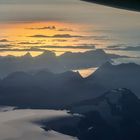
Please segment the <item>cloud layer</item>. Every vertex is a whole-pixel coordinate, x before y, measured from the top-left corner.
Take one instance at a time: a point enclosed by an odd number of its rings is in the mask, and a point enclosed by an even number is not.
[[[140,46],[129,46],[117,45],[113,45],[115,46],[111,46],[107,47],[107,50],[112,50],[125,51],[140,51]]]
[[[11,111],[1,112],[0,113],[0,135],[1,140],[6,140],[10,139],[19,140],[40,140],[63,140],[76,140],[78,139],[69,136],[58,133],[54,131],[51,131],[45,132],[38,123],[37,125],[35,122],[43,119],[47,121],[51,120],[49,119],[54,119],[64,117],[66,117],[71,116],[66,113],[67,112],[62,111],[44,110],[15,110]]]
[[[63,34],[56,34],[52,36],[43,35],[37,34],[38,35],[29,36],[29,37],[42,38],[79,38],[84,36],[77,35]]]

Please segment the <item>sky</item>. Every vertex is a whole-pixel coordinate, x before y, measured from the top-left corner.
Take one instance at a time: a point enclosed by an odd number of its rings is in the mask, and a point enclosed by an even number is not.
[[[118,9],[85,2],[78,0],[23,0],[0,0],[0,55],[6,55],[10,54],[17,55],[22,55],[28,51],[31,51],[33,55],[37,55],[43,51],[40,49],[54,50],[58,55],[66,51],[84,51],[93,49],[95,45],[97,49],[98,48],[104,48],[111,45],[115,45],[136,46],[140,44],[139,38],[140,36],[140,13],[131,11],[123,10]],[[75,48],[72,47],[75,46]]]

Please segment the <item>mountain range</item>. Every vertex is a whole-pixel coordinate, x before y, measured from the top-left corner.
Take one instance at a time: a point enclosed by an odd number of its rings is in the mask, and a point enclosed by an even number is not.
[[[64,108],[69,105],[78,102],[101,96],[103,93],[109,90],[119,88],[125,88],[129,89],[134,92],[136,96],[140,97],[139,90],[140,92],[139,81],[140,83],[140,78],[138,75],[140,71],[140,66],[132,63],[116,65],[112,65],[111,63],[107,62],[97,69],[93,74],[86,78],[84,78],[77,72],[68,71],[63,73],[53,73],[49,71],[41,71],[35,74],[31,74],[23,72],[16,72],[9,75],[0,81],[0,101],[1,105],[16,106],[23,108],[50,108],[57,109]]]
[[[8,56],[4,57],[0,57],[0,77],[6,77],[8,74],[19,71],[30,72],[32,73],[35,72],[42,70],[48,70],[55,73],[60,73],[65,72],[71,70],[83,69],[88,68],[101,66],[103,64],[108,61],[111,61],[112,58],[116,58],[125,57],[127,56],[122,56],[113,54],[109,54],[105,53],[106,52],[101,49],[97,49],[97,50],[88,51],[83,53],[77,53],[67,52],[57,57],[55,53],[50,51],[46,51],[40,55],[35,57],[32,57],[30,53],[25,54],[25,55],[20,57]]]
[[[140,70],[140,66],[134,63],[130,63],[115,65],[110,64],[112,63],[107,62],[97,69],[94,74],[91,75],[86,79],[90,84],[97,83],[106,88],[107,90],[117,88],[124,88],[124,87],[129,89],[136,93],[136,94],[139,98],[140,94],[139,96],[140,87],[139,89],[140,78],[139,76]]]
[[[124,64],[114,65],[109,62],[105,62],[92,74],[88,78],[83,78],[78,72],[68,71],[60,73],[54,73],[48,70],[43,70],[33,73],[18,71],[10,74],[4,78],[0,79],[0,106],[14,106],[19,109],[23,108],[25,109],[29,108],[36,109],[50,109],[69,110],[69,114],[74,114],[75,117],[58,118],[49,122],[46,120],[40,121],[38,122],[44,131],[53,130],[57,132],[78,138],[80,140],[123,140],[140,140],[140,99],[139,87],[140,79],[139,75],[140,71],[140,65],[132,63]]]

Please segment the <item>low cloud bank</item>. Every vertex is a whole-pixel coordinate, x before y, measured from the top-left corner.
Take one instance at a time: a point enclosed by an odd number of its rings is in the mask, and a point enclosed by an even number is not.
[[[45,132],[39,125],[34,122],[37,121],[44,119],[48,121],[52,119],[71,116],[66,113],[68,112],[63,111],[45,110],[33,110],[27,109],[29,110],[15,110],[3,112],[0,112],[0,139],[3,140],[9,140],[7,139],[14,140],[54,140],[77,140],[77,139],[70,136],[64,135],[60,133],[54,132],[56,131],[51,131]]]

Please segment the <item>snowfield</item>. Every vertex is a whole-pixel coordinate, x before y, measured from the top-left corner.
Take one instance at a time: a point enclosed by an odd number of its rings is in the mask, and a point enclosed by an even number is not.
[[[1,109],[0,114],[0,140],[47,140],[77,140],[77,138],[76,138],[59,133],[52,130],[48,131],[49,132],[44,131],[38,123],[35,122],[43,120],[48,121],[49,121],[53,119],[64,117],[72,117],[65,111],[46,110],[34,110],[30,109],[26,110],[11,110],[11,107],[10,110],[2,111]]]

